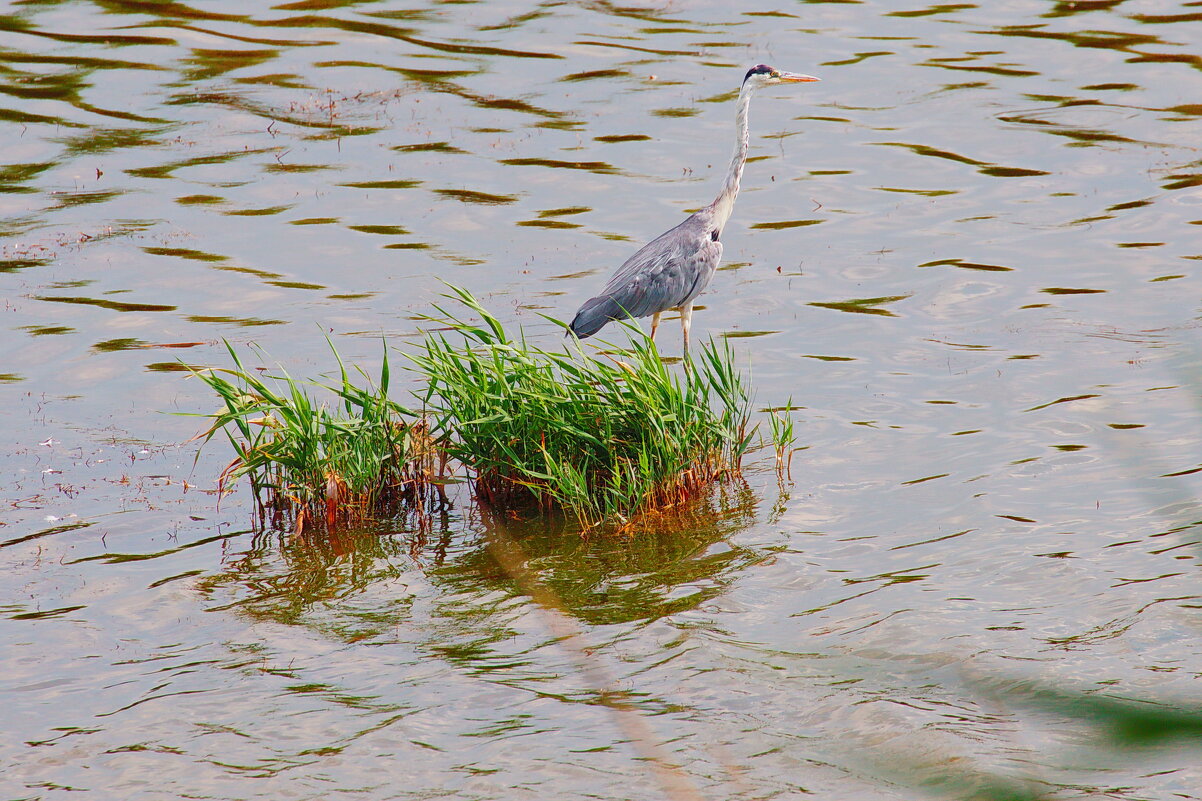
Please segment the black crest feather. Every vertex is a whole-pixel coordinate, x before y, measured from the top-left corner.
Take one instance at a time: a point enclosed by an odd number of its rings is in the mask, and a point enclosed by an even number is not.
[[[773,68],[765,64],[760,64],[749,69],[744,78],[744,83],[754,74],[759,74],[770,73],[774,71]]]

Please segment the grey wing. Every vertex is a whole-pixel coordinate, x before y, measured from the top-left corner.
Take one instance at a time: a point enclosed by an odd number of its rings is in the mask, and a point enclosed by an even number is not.
[[[617,270],[606,285],[602,295],[610,298],[633,317],[643,317],[682,305],[694,299],[708,284],[721,259],[722,245],[702,229],[686,222],[658,237],[638,251]]]

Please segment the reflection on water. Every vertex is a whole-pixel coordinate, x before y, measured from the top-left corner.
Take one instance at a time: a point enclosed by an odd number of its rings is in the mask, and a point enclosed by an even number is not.
[[[0,539],[7,739],[0,764],[16,798],[96,797],[703,798],[1200,797],[1196,752],[1083,759],[1079,746],[1115,718],[1104,700],[1030,708],[1029,692],[996,691],[996,679],[1183,707],[1198,703],[1198,393],[1199,133],[1197,12],[1190,3],[1046,2],[1017,5],[805,2],[760,8],[714,3],[293,3],[271,6],[106,1],[89,4],[26,2],[0,11],[0,250],[6,394]],[[194,463],[195,417],[216,406],[180,363],[224,365],[223,339],[257,343],[298,378],[325,368],[327,334],[349,361],[375,361],[381,336],[404,343],[449,279],[537,338],[560,335],[539,313],[565,317],[637,246],[713,196],[733,138],[733,93],[747,64],[766,62],[824,76],[806,92],[757,97],[744,187],[697,333],[729,338],[747,362],[763,405],[791,403],[801,439],[785,494],[764,462],[691,517],[626,540],[583,539],[554,522],[489,521],[461,503],[427,525],[408,519],[318,542],[252,533],[248,498],[211,494],[226,455],[212,446]],[[617,707],[646,722],[654,749],[639,751]],[[582,653],[554,629],[544,603],[579,627]]]
[[[451,595],[465,594],[483,599],[501,593],[510,598],[530,590],[506,568],[508,558],[498,558],[497,550],[513,551],[527,573],[553,593],[562,610],[593,625],[652,621],[699,606],[719,596],[729,584],[732,572],[764,556],[727,539],[754,523],[756,500],[749,486],[739,481],[722,486],[711,499],[681,514],[664,517],[658,527],[622,537],[582,537],[580,531],[557,519],[518,522],[495,519],[478,508],[467,521],[445,508],[431,520],[420,516],[361,531],[337,532],[317,541],[285,534],[257,533],[247,551],[225,560],[226,569],[209,575],[197,585],[207,597],[234,596],[213,609],[237,609],[261,619],[291,624],[304,622],[308,612],[334,600],[354,597],[378,582],[401,581],[409,570]]]

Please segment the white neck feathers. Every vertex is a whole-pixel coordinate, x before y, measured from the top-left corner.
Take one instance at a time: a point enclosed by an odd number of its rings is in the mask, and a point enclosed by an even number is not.
[[[753,92],[751,82],[745,82],[739,94],[736,117],[736,145],[727,174],[720,193],[711,205],[716,230],[721,231],[733,211],[734,203],[739,191],[741,178],[748,153],[749,142],[748,123],[748,112],[751,96]]]

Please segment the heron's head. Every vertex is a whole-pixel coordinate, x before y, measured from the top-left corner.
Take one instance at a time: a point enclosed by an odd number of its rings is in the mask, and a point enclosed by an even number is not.
[[[780,70],[765,64],[759,64],[748,71],[744,80],[744,87],[759,88],[778,84],[808,82],[820,81],[819,78],[808,75]]]

